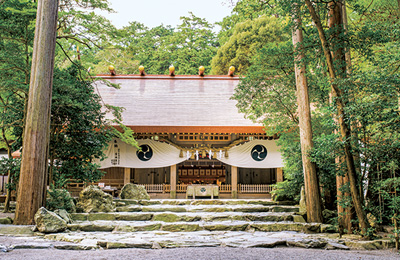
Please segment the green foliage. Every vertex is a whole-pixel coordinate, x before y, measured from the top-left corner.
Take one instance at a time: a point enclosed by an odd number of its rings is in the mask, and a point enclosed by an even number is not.
[[[285,181],[275,184],[273,189],[271,192],[272,197],[274,201],[297,201],[297,203],[300,199],[300,191],[298,188],[298,186],[294,186],[294,183],[290,180],[285,180]]]
[[[142,24],[136,22],[132,22],[127,26],[118,31],[109,43],[104,50],[99,51],[94,49],[83,48],[82,55],[82,62],[85,67],[91,67],[93,73],[108,73],[108,66],[113,64],[118,74],[129,73],[138,73],[138,66],[143,65],[147,74],[167,74],[170,65],[174,65],[176,74],[198,74],[198,66],[205,66],[206,73],[211,71],[211,58],[215,55],[218,44],[212,25],[205,20],[189,13],[189,17],[180,17],[182,23],[176,28],[161,25],[150,29]]]
[[[74,66],[64,70],[55,69],[52,104],[50,146],[50,158],[54,175],[55,187],[59,188],[64,186],[65,180],[74,179],[86,182],[91,182],[96,181],[102,177],[103,173],[97,169],[97,165],[93,164],[92,159],[102,159],[104,155],[103,152],[108,144],[110,136],[104,116],[104,112],[101,111],[101,105],[99,96],[94,93],[94,88],[91,82],[78,79],[78,68]]]
[[[48,190],[47,191],[46,208],[49,210],[53,211],[59,209],[64,209],[68,212],[73,214],[76,210],[75,205],[73,199],[68,191],[64,189],[54,189],[53,185],[52,188]]]
[[[18,183],[20,170],[21,163],[21,159],[15,158],[17,159],[11,158],[2,157],[1,159],[0,157],[0,175],[8,175],[9,177],[9,181],[6,186],[7,189],[11,191],[16,189]]]
[[[235,25],[232,36],[218,50],[217,54],[212,61],[212,73],[217,74],[227,74],[229,66],[235,66],[239,74],[245,74],[250,71],[249,67],[252,59],[257,52],[263,48],[273,48],[283,42],[288,40],[290,34],[284,29],[285,25],[285,21],[272,16],[262,16],[253,20],[247,20]]]
[[[237,1],[233,8],[231,15],[224,18],[221,22],[217,23],[221,28],[218,34],[218,38],[221,46],[227,42],[232,35],[236,24],[243,22],[247,20],[253,20],[258,18],[263,15],[269,16],[273,15],[279,18],[279,6],[277,6],[275,0],[263,1],[265,0],[241,0]]]
[[[24,104],[27,99],[27,94],[29,82],[30,69],[31,49],[33,42],[36,13],[36,4],[31,1],[21,1],[11,0],[3,2],[0,6],[0,69],[2,72],[0,76],[0,146],[5,148],[11,152],[16,149],[21,145],[23,121],[23,117],[21,113],[24,109]]]
[[[317,30],[312,24],[307,9],[301,8],[301,17],[303,21],[304,42],[301,50],[306,56],[300,63],[306,66],[306,70],[312,108],[313,139],[315,147],[309,155],[316,164],[324,201],[327,203],[336,192],[336,175],[345,176],[347,166],[343,160],[339,163],[334,162],[343,156],[343,144],[335,133],[339,128],[334,118],[336,114],[336,99],[330,99],[331,84],[335,84],[343,92],[345,122],[351,126],[352,136],[350,142],[357,169],[357,183],[360,194],[366,194],[367,212],[383,216],[381,223],[388,223],[397,210],[392,212],[394,205],[398,205],[397,199],[383,195],[388,183],[395,183],[392,176],[398,174],[398,168],[393,175],[388,162],[394,162],[397,166],[400,155],[400,115],[399,111],[400,79],[397,73],[400,67],[399,36],[399,7],[395,1],[370,1],[354,0],[348,1],[349,23],[348,30],[345,34],[342,28],[327,28],[328,12],[325,2],[312,1],[321,19],[332,53],[347,47],[351,50],[352,65],[351,70],[343,70],[345,62],[337,62],[333,65],[338,77],[332,81],[327,72],[327,67]],[[298,129],[297,109],[293,68],[294,62],[293,47],[287,36],[280,43],[266,44],[261,39],[254,36],[254,42],[250,42],[255,46],[262,46],[250,54],[250,47],[244,48],[252,59],[246,62],[247,68],[233,98],[238,101],[238,110],[254,121],[262,122],[265,126],[268,134],[280,133],[279,145],[285,162],[285,182],[277,186],[276,195],[292,194],[294,189],[298,195],[303,181]],[[254,11],[254,15],[242,16],[246,23],[238,23],[229,38],[224,40],[225,44],[219,49],[218,54],[227,46],[234,46],[234,50],[239,49],[238,39],[248,39],[245,33],[243,37],[237,37],[236,28],[249,28],[255,20],[263,18],[260,13]],[[294,1],[280,1],[270,8],[284,19],[290,20]],[[227,50],[220,58],[220,73],[225,73],[228,67],[227,62],[230,56]],[[243,14],[252,9],[251,2],[258,6],[256,1],[238,1],[244,5]],[[337,202],[346,207],[351,207],[351,198],[343,198]],[[279,35],[291,35],[283,25]],[[349,187],[345,185],[341,191],[348,192]]]

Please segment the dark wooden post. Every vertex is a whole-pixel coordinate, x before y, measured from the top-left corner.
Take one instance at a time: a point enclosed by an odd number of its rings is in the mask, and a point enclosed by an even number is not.
[[[35,214],[40,207],[44,205],[46,192],[47,162],[51,104],[53,72],[54,64],[58,4],[58,0],[39,0],[38,4],[32,63],[29,96],[24,135],[23,143],[21,169],[16,210],[15,224],[33,224]]]

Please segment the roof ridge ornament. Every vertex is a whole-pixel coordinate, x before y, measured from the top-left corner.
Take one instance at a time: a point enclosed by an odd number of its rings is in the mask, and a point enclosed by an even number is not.
[[[228,75],[229,76],[233,77],[234,76],[235,68],[234,66],[230,66],[229,68]]]
[[[145,69],[143,65],[140,65],[139,68],[139,72],[140,76],[146,76]]]
[[[111,76],[115,76],[116,75],[115,68],[113,65],[109,65],[108,69],[109,69]]]
[[[199,76],[204,76],[205,68],[204,66],[200,66],[199,69]]]
[[[172,64],[169,68],[169,76],[175,76],[175,68]]]

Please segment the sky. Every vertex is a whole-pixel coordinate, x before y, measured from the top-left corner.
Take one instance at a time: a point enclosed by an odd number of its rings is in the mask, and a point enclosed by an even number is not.
[[[117,13],[108,14],[107,12],[95,12],[104,16],[113,22],[111,23],[118,28],[128,25],[128,22],[137,21],[150,28],[158,26],[162,24],[176,27],[180,22],[179,18],[182,16],[189,16],[188,12],[192,12],[196,17],[204,18],[211,23],[222,21],[222,19],[230,14],[232,8],[230,7],[229,0],[139,0],[109,0],[111,6]]]

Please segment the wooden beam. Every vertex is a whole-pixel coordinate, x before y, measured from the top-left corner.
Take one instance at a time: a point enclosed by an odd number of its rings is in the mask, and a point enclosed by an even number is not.
[[[176,195],[177,179],[177,169],[176,165],[172,165],[171,167],[170,165],[170,183],[171,187],[170,192],[170,198],[172,199],[176,199]]]
[[[238,197],[238,168],[235,166],[231,166],[231,177],[232,193],[232,197],[233,199],[237,199]]]
[[[276,171],[277,171],[276,182],[283,182],[283,168],[277,168]]]

